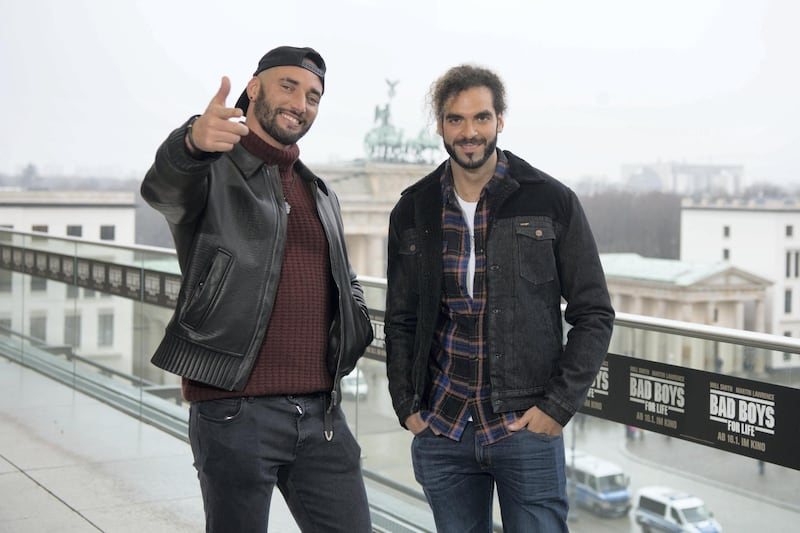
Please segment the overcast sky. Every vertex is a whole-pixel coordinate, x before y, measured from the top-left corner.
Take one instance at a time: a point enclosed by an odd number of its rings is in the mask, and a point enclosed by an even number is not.
[[[326,89],[316,123],[300,143],[302,159],[311,164],[364,157],[363,136],[374,125],[375,107],[388,101],[387,79],[398,82],[392,105],[393,122],[411,137],[430,125],[425,98],[430,83],[450,66],[467,62],[494,68],[506,82],[509,107],[499,145],[524,157],[537,167],[570,182],[584,176],[604,176],[616,182],[622,164],[667,161],[744,165],[747,182],[800,183],[800,30],[800,3],[793,0],[587,0],[583,1],[493,0],[310,0],[281,2],[261,0],[0,0],[0,99],[4,116],[0,130],[0,173],[15,174],[31,162],[44,174],[140,177],[150,165],[158,144],[191,114],[203,112],[224,74],[232,79],[231,107],[265,51],[279,45],[313,46],[327,61]]]

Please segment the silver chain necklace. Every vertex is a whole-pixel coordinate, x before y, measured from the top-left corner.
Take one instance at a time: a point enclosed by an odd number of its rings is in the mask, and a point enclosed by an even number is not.
[[[291,177],[291,181],[288,188],[288,191],[284,193],[284,206],[287,216],[290,212],[292,206],[289,204],[288,199],[293,191],[296,179],[294,172],[292,170]]]

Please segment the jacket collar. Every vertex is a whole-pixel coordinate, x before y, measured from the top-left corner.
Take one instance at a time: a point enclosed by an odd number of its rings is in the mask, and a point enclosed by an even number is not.
[[[234,146],[232,151],[226,153],[245,178],[249,180],[255,175],[265,163],[262,159],[252,154],[239,143]],[[302,179],[315,185],[325,194],[329,194],[326,184],[298,159],[294,165],[294,169]]]

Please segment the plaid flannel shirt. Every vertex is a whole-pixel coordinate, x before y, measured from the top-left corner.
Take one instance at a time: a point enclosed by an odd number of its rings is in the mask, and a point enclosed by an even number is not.
[[[519,413],[494,413],[490,401],[491,388],[488,361],[485,348],[484,328],[486,297],[486,262],[485,247],[489,214],[486,198],[508,174],[508,163],[504,154],[498,150],[498,160],[494,175],[482,190],[474,218],[474,239],[471,235],[456,197],[449,160],[441,177],[443,205],[442,223],[443,283],[444,287],[441,309],[436,329],[434,348],[429,366],[432,379],[431,395],[428,402],[430,409],[421,411],[422,418],[435,432],[458,441],[470,420],[476,424],[476,434],[483,445],[491,444],[511,434],[506,426],[517,419]],[[475,269],[472,298],[468,291],[468,267],[470,248],[475,247]]]

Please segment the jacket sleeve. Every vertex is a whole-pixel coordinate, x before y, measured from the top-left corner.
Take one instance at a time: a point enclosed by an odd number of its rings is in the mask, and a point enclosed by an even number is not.
[[[374,334],[368,308],[362,287],[352,267],[348,261],[348,267],[351,286],[351,291],[353,298],[361,312],[360,322],[362,327],[360,328],[363,346],[362,351],[366,349],[373,340]]]
[[[341,275],[336,275],[344,292],[346,287],[345,283],[349,283],[349,294],[340,295],[341,299],[350,298],[348,305],[342,305],[341,309],[346,315],[341,317],[343,329],[341,339],[336,335],[331,335],[328,342],[335,343],[343,342],[343,347],[348,353],[344,355],[346,362],[343,375],[350,371],[358,358],[362,356],[364,352],[374,338],[374,334],[368,308],[363,289],[349,260],[346,243],[340,204],[337,196],[332,190],[328,189],[329,202],[324,204],[330,208],[325,210],[326,215],[320,215],[330,220],[331,230],[335,232],[335,238],[328,245],[337,247],[334,264],[340,264],[343,271]],[[329,346],[330,353],[337,353],[338,349],[335,345]]]
[[[390,216],[388,239],[388,261],[385,324],[384,328],[385,336],[388,385],[394,409],[401,425],[405,425],[405,421],[410,415],[419,410],[420,399],[415,394],[413,379],[418,300],[417,275],[413,254],[409,254],[409,245],[401,241],[397,206]]]
[[[593,382],[607,354],[615,315],[607,289],[606,281],[593,235],[582,207],[573,191],[568,189],[566,225],[558,242],[556,254],[562,296],[566,303],[565,320],[570,327],[567,336],[567,340],[560,361],[560,370],[549,382],[545,400],[540,406],[542,410],[564,426],[583,403],[589,388]]]
[[[143,198],[149,205],[164,215],[167,221],[172,225],[177,225],[192,222],[205,207],[208,188],[207,179],[211,163],[220,157],[221,153],[206,154],[202,159],[194,158],[183,144],[190,118],[186,123],[172,132],[157,150],[155,161],[147,173],[142,183],[140,191]]]

